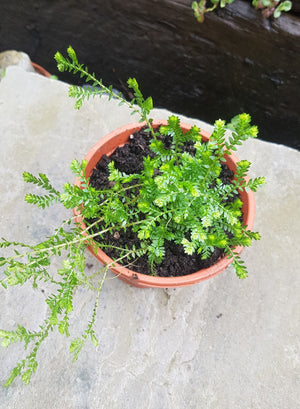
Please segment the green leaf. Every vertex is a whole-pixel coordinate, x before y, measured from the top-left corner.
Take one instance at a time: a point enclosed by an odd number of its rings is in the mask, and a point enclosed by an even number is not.
[[[144,107],[149,114],[150,112],[153,108],[153,101],[151,97],[148,97],[144,102]]]
[[[8,347],[10,344],[11,343],[9,339],[8,338],[4,338],[1,343],[1,346],[6,347]]]
[[[78,356],[84,344],[84,340],[80,338],[75,338],[71,343],[70,348],[70,352],[74,354],[73,361],[74,363],[78,358]]]
[[[68,323],[64,321],[61,321],[58,326],[59,333],[60,332],[63,336],[63,334],[67,334],[68,330]]]
[[[291,10],[292,6],[292,2],[290,1],[285,1],[281,3],[276,7],[276,8],[273,14],[274,18],[279,18],[281,14],[282,11],[287,12]]]
[[[5,257],[0,257],[0,267],[6,264],[7,263],[7,259],[3,258]]]
[[[146,201],[140,201],[142,202],[138,202],[138,207],[141,212],[146,213],[150,210],[150,204]]]
[[[21,378],[25,385],[27,385],[31,382],[30,381],[32,375],[32,371],[30,369],[28,370],[24,373],[23,374]]]
[[[92,333],[89,335],[91,336],[91,340],[94,346],[97,347],[99,344],[99,342],[95,335]]]
[[[78,60],[76,54],[74,50],[70,45],[67,50],[67,52],[69,56],[72,60],[74,64],[78,64]]]

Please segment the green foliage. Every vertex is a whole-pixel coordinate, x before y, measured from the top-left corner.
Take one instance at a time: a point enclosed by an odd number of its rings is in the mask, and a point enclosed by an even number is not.
[[[280,17],[281,13],[290,11],[292,7],[292,2],[288,0],[280,1],[282,0],[252,0],[252,4],[256,9],[260,9],[262,13],[263,17],[267,18],[273,15],[274,19]],[[236,0],[202,0],[200,1],[193,1],[191,5],[194,15],[198,22],[202,23],[204,20],[205,13],[210,12],[214,10],[218,7],[223,8],[229,4],[233,3]],[[210,7],[206,6],[209,2]]]
[[[84,100],[87,100],[91,97],[101,97],[104,95],[108,96],[109,100],[114,99],[119,101],[119,105],[125,104],[132,110],[132,114],[138,114],[141,122],[145,120],[151,130],[150,117],[148,120],[148,115],[153,106],[152,99],[150,96],[145,101],[139,89],[137,81],[133,78],[128,79],[128,85],[134,92],[134,98],[129,102],[123,98],[121,93],[114,91],[112,85],[108,86],[103,85],[103,81],[96,78],[94,73],[90,74],[88,68],[82,64],[79,64],[76,53],[70,45],[67,50],[68,57],[65,58],[60,52],[56,52],[55,57],[54,57],[57,63],[57,67],[60,72],[68,71],[78,75],[87,82],[91,83],[91,86],[87,88],[73,85],[70,86],[69,91],[69,96],[76,99],[75,108],[80,109]]]
[[[197,1],[193,1],[191,6],[195,16],[198,22],[202,23],[204,20],[204,14],[208,12],[210,12],[214,10],[219,6],[220,8],[224,8],[225,6],[234,2],[236,0],[210,0],[211,6],[212,7],[207,7],[207,3],[206,0],[202,0],[198,2]]]
[[[130,103],[133,107],[133,104],[137,104],[140,108],[140,122],[145,121],[150,125],[151,121],[151,119],[148,120],[148,116],[150,112],[153,108],[153,104],[152,97],[149,97],[145,100],[140,90],[137,82],[135,78],[129,78],[127,82],[128,86],[134,91],[134,97]]]
[[[48,195],[43,196],[32,194],[26,194],[25,199],[26,203],[34,204],[44,209],[54,202],[57,203],[59,199],[59,192],[52,187],[46,175],[41,173],[40,173],[38,178],[34,176],[28,172],[23,172],[23,178],[25,182],[34,184],[44,189],[49,192]]]
[[[85,250],[91,239],[95,234],[90,233],[89,226],[84,233],[88,234],[84,237],[79,226],[71,227],[72,218],[62,222],[62,224],[52,236],[40,243],[33,245],[17,242],[11,242],[2,238],[0,242],[0,249],[13,248],[15,255],[6,257],[0,257],[0,265],[3,269],[0,282],[3,288],[10,286],[23,285],[26,281],[31,281],[33,289],[37,288],[40,284],[49,282],[56,286],[57,291],[51,294],[46,300],[49,310],[49,315],[37,332],[30,332],[19,324],[16,330],[7,331],[0,330],[1,345],[6,348],[11,344],[19,341],[24,343],[24,348],[28,349],[32,345],[31,351],[28,356],[17,364],[4,385],[9,386],[17,376],[20,376],[24,383],[28,384],[38,365],[37,358],[38,349],[42,343],[55,328],[62,334],[69,336],[70,316],[73,310],[73,294],[80,285],[96,292],[96,302],[91,321],[80,339],[80,350],[76,340],[72,341],[70,350],[77,356],[88,337],[96,346],[96,337],[93,329],[95,321],[99,295],[109,266],[103,268],[96,274],[101,277],[100,284],[94,285],[93,277],[88,277],[85,273]],[[95,207],[96,194],[94,189],[88,185],[84,175],[85,163],[80,164],[74,160],[71,165],[72,170],[78,179],[82,180],[84,187],[80,189],[74,186],[70,190],[70,185],[66,184],[62,193],[54,189],[45,175],[41,174],[37,177],[25,172],[23,176],[25,181],[42,187],[48,191],[50,199],[44,196],[33,196],[26,195],[27,202],[43,208],[50,205],[53,201],[62,203],[67,209],[84,204],[83,216],[89,216],[97,214]],[[56,260],[58,257],[62,257],[62,266],[57,272],[58,278],[49,273],[52,260]],[[97,205],[100,198],[97,197]],[[77,349],[73,349],[76,343]]]
[[[210,255],[215,247],[224,248],[225,252],[233,246],[244,245],[245,238],[258,239],[257,235],[250,235],[245,230],[240,221],[242,203],[239,199],[230,203],[227,198],[245,189],[255,190],[264,183],[264,178],[259,178],[246,182],[244,178],[249,169],[250,162],[241,160],[238,164],[235,178],[230,185],[223,185],[218,178],[221,170],[221,162],[225,160],[225,155],[249,137],[257,136],[256,127],[250,127],[250,116],[243,114],[235,118],[235,131],[227,143],[224,136],[226,129],[225,121],[216,121],[214,131],[208,143],[200,143],[199,131],[194,126],[188,134],[183,133],[180,127],[178,118],[173,116],[169,118],[167,127],[161,127],[161,133],[173,136],[173,144],[169,150],[164,149],[160,140],[153,141],[151,145],[152,150],[158,155],[152,159],[147,158],[144,163],[144,170],[141,175],[135,175],[141,187],[137,199],[137,205],[143,214],[144,219],[141,223],[134,226],[133,230],[138,232],[138,236],[145,244],[150,263],[154,266],[164,258],[164,240],[172,240],[176,243],[182,244],[188,254],[196,252],[206,258]],[[195,151],[194,155],[181,151],[186,140],[193,140]],[[234,267],[239,266],[239,259],[233,255],[235,260]],[[231,238],[226,232],[235,232],[235,237]],[[158,175],[154,176],[153,169],[159,169]],[[238,268],[235,272],[240,276]]]
[[[80,107],[84,99],[105,94],[126,104],[145,121],[152,136],[150,147],[154,153],[153,157],[145,157],[142,173],[129,175],[120,172],[111,161],[109,165],[111,187],[98,192],[90,185],[85,173],[86,163],[73,160],[70,167],[81,187],[65,183],[60,193],[51,184],[47,176],[41,173],[37,176],[24,172],[24,181],[45,190],[47,194],[39,195],[30,193],[25,196],[26,202],[43,209],[55,203],[61,203],[66,209],[79,208],[86,227],[84,230],[72,217],[63,221],[50,237],[37,244],[30,244],[0,239],[1,252],[8,250],[9,255],[0,257],[0,283],[3,288],[31,283],[34,290],[46,282],[56,289],[45,300],[49,311],[47,317],[38,331],[31,331],[18,324],[16,329],[0,330],[3,348],[17,342],[23,342],[28,355],[15,366],[4,386],[9,386],[18,375],[26,385],[38,368],[37,356],[39,347],[54,330],[68,337],[72,317],[74,292],[81,286],[95,292],[95,301],[91,319],[82,335],[71,341],[70,350],[76,360],[86,341],[90,340],[97,347],[98,341],[94,330],[100,293],[110,265],[105,266],[90,277],[85,270],[85,251],[88,245],[105,249],[109,247],[100,240],[105,232],[132,229],[141,241],[139,247],[113,248],[119,252],[114,263],[131,262],[146,254],[154,276],[157,264],[164,258],[166,240],[182,245],[187,254],[199,253],[203,259],[210,256],[216,246],[231,260],[238,277],[244,278],[248,275],[244,263],[233,249],[237,246],[250,246],[252,241],[260,238],[259,233],[250,231],[241,223],[242,203],[236,194],[245,189],[255,191],[264,183],[264,178],[245,180],[251,162],[244,160],[238,163],[234,179],[227,185],[220,180],[221,168],[226,156],[246,139],[257,136],[257,128],[251,125],[249,114],[237,115],[228,126],[221,120],[216,121],[211,138],[207,143],[202,143],[198,128],[194,126],[187,132],[182,131],[178,116],[169,116],[167,125],[154,130],[149,115],[153,106],[151,98],[144,99],[136,80],[131,78],[127,81],[134,94],[133,100],[129,103],[113,92],[112,87],[106,87],[79,62],[73,49],[69,46],[67,59],[57,52],[55,56],[60,71],[71,71],[92,82],[92,89],[71,86],[70,95],[76,98],[76,108]],[[61,267],[53,273],[53,261],[61,260]],[[166,146],[161,135],[167,135],[172,141]],[[229,126],[233,132],[227,140],[225,133]],[[187,143],[194,148],[188,152],[185,148]]]
[[[255,8],[261,10],[262,14],[265,18],[267,18],[273,15],[274,18],[279,18],[282,12],[287,12],[291,10],[292,6],[292,2],[288,0],[281,1],[275,0],[253,0],[252,3]]]

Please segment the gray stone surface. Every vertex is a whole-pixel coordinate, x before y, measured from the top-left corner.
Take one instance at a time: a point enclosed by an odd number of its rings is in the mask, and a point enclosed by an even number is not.
[[[31,61],[29,57],[26,53],[22,52],[19,52],[15,50],[8,50],[0,53],[0,81],[1,79],[1,75],[2,71],[6,69],[9,66],[14,65],[18,66],[26,71],[31,72],[35,72],[35,71],[31,63]]]
[[[256,194],[256,217],[255,228],[262,233],[262,240],[242,253],[249,270],[249,278],[242,281],[236,278],[231,268],[215,278],[191,287],[169,290],[132,288],[115,278],[107,281],[102,292],[96,331],[100,344],[96,349],[88,343],[74,364],[68,350],[70,340],[54,332],[39,351],[39,367],[28,387],[18,380],[8,389],[0,388],[0,407],[14,409],[169,409],[294,409],[298,408],[299,372],[299,242],[300,153],[289,148],[257,140],[246,142],[238,152],[239,157],[253,161],[251,176],[266,176],[267,185]],[[67,97],[67,84],[25,72],[16,67],[9,67],[0,85],[0,113],[1,135],[0,164],[0,235],[10,239],[35,242],[49,234],[69,212],[59,207],[36,212],[22,200],[27,189],[22,180],[22,171],[46,173],[57,189],[66,180],[73,179],[68,167],[74,157],[81,159],[93,144],[108,132],[133,119],[125,107],[117,108],[115,101],[91,100],[78,112],[73,109],[74,102]],[[18,323],[36,330],[47,314],[44,299],[52,290],[45,285],[35,291],[29,286],[5,290],[0,288],[0,329],[14,329]],[[76,307],[73,313],[71,339],[81,333],[90,317],[94,295],[85,290],[79,290],[76,295]],[[6,349],[0,348],[0,380],[2,385],[15,363],[25,356],[21,345],[15,344]],[[155,109],[153,116],[157,118],[165,117],[169,112]],[[210,126],[189,118],[183,119],[210,130]],[[87,256],[93,273],[98,266],[92,256]]]

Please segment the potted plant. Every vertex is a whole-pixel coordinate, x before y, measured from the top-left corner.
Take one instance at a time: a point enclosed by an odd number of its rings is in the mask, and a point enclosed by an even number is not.
[[[62,334],[69,336],[69,317],[73,307],[73,293],[80,285],[95,291],[95,302],[90,321],[83,335],[71,342],[70,349],[75,361],[86,340],[90,339],[94,345],[99,344],[94,329],[100,293],[109,268],[131,285],[144,287],[189,285],[217,274],[231,262],[239,278],[246,278],[247,270],[239,255],[241,249],[260,237],[259,233],[251,231],[254,215],[253,192],[264,183],[264,178],[249,179],[246,174],[251,163],[245,160],[239,161],[232,151],[249,137],[257,137],[257,128],[250,125],[250,116],[246,114],[237,115],[228,126],[221,120],[216,121],[214,130],[211,136],[194,126],[182,124],[174,114],[166,120],[154,121],[149,116],[152,106],[151,96],[145,100],[135,79],[128,79],[128,86],[133,90],[134,98],[130,103],[110,87],[105,86],[79,62],[73,49],[69,46],[67,59],[57,52],[55,56],[59,71],[71,71],[92,82],[92,87],[86,88],[71,85],[69,95],[76,98],[76,108],[80,108],[84,100],[91,97],[105,95],[127,105],[133,112],[140,115],[141,122],[125,126],[107,136],[92,149],[81,163],[76,160],[72,161],[71,168],[76,177],[75,184],[65,183],[62,193],[53,188],[47,176],[41,173],[37,176],[24,172],[24,180],[47,190],[45,195],[26,194],[25,201],[43,208],[59,202],[74,212],[74,216],[64,221],[51,237],[40,243],[32,245],[1,239],[0,249],[13,248],[16,254],[0,257],[0,265],[4,271],[4,277],[0,280],[2,287],[21,285],[30,280],[34,289],[42,282],[52,282],[58,290],[46,299],[50,314],[37,332],[29,331],[20,324],[14,331],[0,330],[2,345],[6,347],[14,342],[23,341],[26,348],[32,344],[31,352],[12,371],[6,383],[7,387],[19,375],[27,385],[37,368],[36,354],[40,345],[55,327]],[[102,261],[98,272],[90,276],[85,270],[85,252],[87,248]],[[64,256],[61,268],[52,276],[48,270],[52,257]],[[232,131],[228,140],[225,134],[229,125]],[[176,262],[169,261],[168,256],[177,255]]]
[[[185,254],[180,254],[180,250],[175,245],[176,251],[176,256],[174,256],[174,252],[170,251],[165,256],[172,259],[167,263],[165,262],[160,268],[160,276],[156,274],[151,274],[148,267],[144,265],[137,270],[136,269],[142,262],[131,263],[127,260],[126,267],[115,263],[112,267],[112,260],[101,247],[97,246],[96,252],[93,244],[87,247],[95,257],[103,264],[111,264],[111,269],[119,278],[133,286],[140,287],[161,287],[161,288],[191,285],[220,273],[233,261],[231,257],[221,257],[217,256],[218,260],[217,262],[215,250],[213,258],[209,258],[202,262],[203,267],[194,267],[193,260]],[[173,206],[173,202],[167,202],[167,211],[177,212],[178,225],[173,226],[174,231],[177,226],[180,231],[176,232],[178,236],[177,242],[184,245],[186,253],[195,253],[195,249],[197,245],[195,229],[194,233],[182,230],[182,226],[184,217],[187,195],[185,190],[180,193],[178,189],[181,183],[179,175],[166,175],[165,186],[158,186],[155,195],[158,195],[159,199],[151,197],[137,197],[137,206],[145,212],[143,216],[145,228],[147,232],[151,229],[151,233],[147,233],[151,238],[156,229],[161,229],[171,225],[169,219],[161,219],[156,212],[157,207],[165,207],[158,200],[168,200],[173,196],[176,209],[171,210]],[[122,127],[112,132],[98,142],[85,157],[86,162],[85,173],[87,177],[91,177],[93,183],[96,178],[96,184],[99,170],[95,169],[98,162],[101,169],[101,157],[110,153],[125,143],[131,142],[129,145],[131,150],[135,151],[135,147],[134,134],[142,128],[144,124],[134,123]],[[242,212],[245,225],[251,230],[254,220],[254,196],[252,191],[246,192],[243,188],[240,192],[243,204]],[[115,245],[126,245],[129,240],[136,239],[136,235],[142,236],[142,231],[140,225],[136,225],[137,234],[132,236],[132,231],[122,232],[117,233],[117,239],[115,239],[113,231],[106,240],[113,241]],[[162,126],[169,132],[170,123],[179,128],[179,122],[177,117],[171,117],[168,121],[158,120],[152,122],[152,126],[155,130]],[[242,246],[234,249],[235,264],[238,274],[241,278],[246,275],[246,270],[242,269],[241,260],[236,256],[242,251]],[[226,163],[230,170],[236,171],[238,159],[232,152],[230,155],[226,155]],[[76,220],[78,223],[82,223],[82,230],[86,230],[87,227],[82,214],[82,210],[77,208],[74,213],[78,216]],[[212,140],[209,143],[209,134],[201,130],[199,139],[199,129],[194,128],[198,139],[203,140],[210,144]],[[194,210],[196,219],[200,218],[199,202],[197,199],[196,192],[194,192],[194,199],[195,205]],[[191,134],[191,125],[180,123],[180,131]],[[155,261],[159,257],[157,244],[153,248],[147,247],[147,250],[154,251],[153,256],[149,256]],[[193,240],[194,249],[188,249],[189,243],[185,237],[189,234]],[[188,172],[188,163],[183,162],[176,168],[176,172],[184,168]],[[115,185],[110,191],[115,194],[120,192],[120,185]],[[140,176],[140,185],[148,185],[148,180],[145,180],[143,176]],[[151,213],[155,215],[156,222],[153,226]],[[81,188],[81,181],[77,178],[76,185]],[[170,157],[174,160],[175,152],[169,152]],[[196,179],[191,189],[197,189]],[[126,158],[126,167],[130,158],[130,154]],[[156,177],[155,181],[162,181],[163,172],[160,179]],[[179,272],[176,271],[174,265],[178,265]],[[112,207],[116,209],[118,206],[115,202]],[[174,181],[169,185],[170,176]],[[147,246],[151,241],[146,237]],[[128,175],[124,175],[124,184]],[[159,240],[163,234],[159,232]],[[162,269],[169,270],[163,273]],[[152,160],[157,163],[157,158]],[[234,185],[231,185],[231,189],[234,189]],[[114,161],[109,166],[113,166]],[[182,259],[178,261],[178,256]],[[137,144],[141,143],[139,139]],[[180,206],[181,211],[177,209]],[[207,231],[211,230],[210,226]],[[224,124],[220,124],[222,128]],[[240,216],[240,212],[236,213]],[[120,162],[119,158],[116,159]]]

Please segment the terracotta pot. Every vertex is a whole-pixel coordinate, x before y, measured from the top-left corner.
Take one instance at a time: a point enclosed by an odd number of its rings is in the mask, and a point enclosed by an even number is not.
[[[151,287],[169,288],[186,286],[194,284],[212,277],[224,271],[233,260],[225,257],[209,268],[203,269],[192,274],[178,277],[159,277],[142,274],[133,271],[116,263],[110,270],[118,276],[123,281],[133,286],[142,288]],[[88,153],[85,158],[87,160],[86,173],[87,177],[90,176],[98,161],[104,154],[109,155],[119,146],[124,145],[128,140],[130,135],[141,128],[144,124],[138,123],[132,123],[124,126],[110,133],[101,139]],[[253,228],[255,209],[254,195],[252,191],[247,192],[243,191],[241,194],[243,216],[244,224],[248,226],[248,230]],[[112,259],[105,254],[102,250],[98,249],[96,255],[92,247],[89,247],[89,251],[104,265],[112,263]],[[236,155],[232,153],[226,157],[228,168],[234,172],[236,169],[236,164],[239,160]],[[79,209],[74,209],[74,215],[78,216],[76,220],[79,224],[82,220]],[[205,131],[199,132],[205,142],[209,139],[210,134]],[[161,125],[166,125],[168,121],[157,120],[153,122],[154,127]],[[182,130],[187,131],[192,127],[189,124],[181,123]],[[236,247],[235,250],[238,254],[242,251],[243,247]],[[75,184],[80,187],[80,182],[76,179]],[[82,229],[86,227],[82,222]]]
[[[31,62],[31,64],[37,73],[46,77],[48,78],[52,75],[49,72],[42,67],[37,64],[33,62]]]

